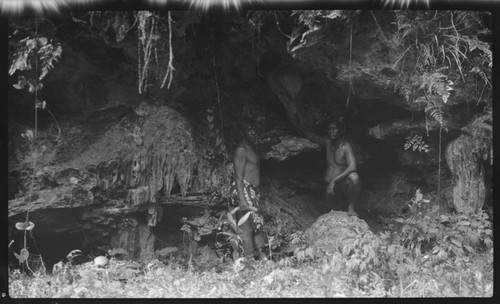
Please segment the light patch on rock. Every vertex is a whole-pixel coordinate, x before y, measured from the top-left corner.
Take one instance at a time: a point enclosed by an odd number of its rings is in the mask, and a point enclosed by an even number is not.
[[[320,146],[304,138],[287,136],[285,137],[280,137],[280,143],[276,144],[271,147],[271,150],[264,155],[264,159],[274,159],[282,161],[299,154],[305,151],[317,150]]]

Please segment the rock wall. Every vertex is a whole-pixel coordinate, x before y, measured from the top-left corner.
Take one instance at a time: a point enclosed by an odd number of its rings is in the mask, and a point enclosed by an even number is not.
[[[490,112],[475,119],[463,129],[463,134],[449,143],[446,149],[446,160],[453,176],[454,185],[453,188],[453,205],[457,211],[469,213],[470,212],[475,213],[480,212],[484,204],[489,191],[486,187],[485,178],[485,174],[486,166],[492,165],[493,161],[492,134],[492,116]]]
[[[12,227],[17,221],[22,221],[29,209],[31,215],[30,220],[38,224],[41,238],[64,234],[90,234],[95,238],[82,241],[81,245],[91,248],[103,243],[128,250],[131,257],[150,258],[154,250],[152,236],[148,226],[155,226],[162,218],[162,208],[158,205],[177,202],[191,204],[183,198],[191,193],[201,195],[197,200],[203,200],[203,193],[210,194],[228,187],[231,172],[225,163],[215,164],[204,157],[203,141],[195,143],[190,122],[176,111],[166,106],[144,102],[133,110],[125,110],[122,115],[108,116],[105,111],[94,116],[91,124],[84,120],[81,125],[73,123],[71,130],[66,128],[57,145],[45,145],[45,150],[53,149],[40,154],[32,196],[27,195],[31,192],[31,161],[18,162],[17,173],[23,176],[23,191],[9,202],[9,223]],[[75,210],[70,222],[55,218],[51,210]],[[28,146],[20,146],[17,155],[17,160],[32,156]],[[145,220],[139,221],[134,216],[140,213],[145,214]],[[52,222],[54,226],[50,229],[45,225]],[[100,130],[95,130],[97,124]]]

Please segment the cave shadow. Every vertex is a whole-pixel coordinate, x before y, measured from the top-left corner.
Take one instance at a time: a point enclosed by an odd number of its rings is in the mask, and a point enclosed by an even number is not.
[[[326,183],[323,178],[327,164],[325,150],[316,150],[302,153],[285,161],[261,160],[261,174],[264,185],[276,184],[280,187],[289,189],[294,195],[306,197],[308,201],[310,214],[317,218],[331,210],[338,211],[347,211],[349,203],[345,200],[336,200],[326,203]],[[358,170],[361,180],[361,190],[360,197],[355,209],[361,219],[365,220],[374,232],[386,229],[385,224],[380,221],[376,213],[371,210],[367,198],[367,191],[376,191],[377,184],[382,180],[387,180],[396,172],[402,168],[392,147],[384,141],[368,138],[363,143],[363,147],[369,155],[368,159],[358,166]]]

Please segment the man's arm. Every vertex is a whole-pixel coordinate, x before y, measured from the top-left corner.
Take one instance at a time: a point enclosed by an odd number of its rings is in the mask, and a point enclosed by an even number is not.
[[[320,145],[325,146],[326,146],[326,137],[322,136],[320,136],[310,131],[302,130],[306,137],[310,140]]]
[[[325,146],[326,146],[327,142],[326,141],[326,137],[317,135],[313,132],[307,130],[300,126],[298,122],[297,114],[295,114],[295,119],[291,119],[291,122],[294,127],[301,133],[310,140],[320,145]]]
[[[322,146],[326,146],[327,142],[327,138],[323,136],[320,136],[313,132],[306,130],[297,124],[298,123],[293,122],[293,125],[310,140]]]
[[[244,196],[244,185],[243,181],[246,164],[246,157],[247,159],[246,153],[247,153],[245,148],[239,145],[234,154],[233,162],[235,174],[235,182],[239,200],[239,204],[240,208],[244,211],[248,208],[248,204]]]

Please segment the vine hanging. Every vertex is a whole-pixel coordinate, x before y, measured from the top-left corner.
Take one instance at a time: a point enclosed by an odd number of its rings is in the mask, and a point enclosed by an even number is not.
[[[162,35],[165,27],[163,23],[165,19],[158,13],[147,11],[139,11],[136,15],[138,27],[137,29],[138,41],[138,90],[140,94],[146,93],[151,85],[148,81],[150,72],[154,72],[159,75],[162,70],[161,66],[163,62],[163,58],[157,54],[163,54],[168,53],[168,58],[167,67],[160,87],[163,88],[167,83],[167,88],[170,88],[173,78],[173,72],[174,70],[173,61],[172,27],[173,21],[169,10],[166,19],[168,30],[168,46],[163,42]],[[151,66],[154,61],[155,65]]]

